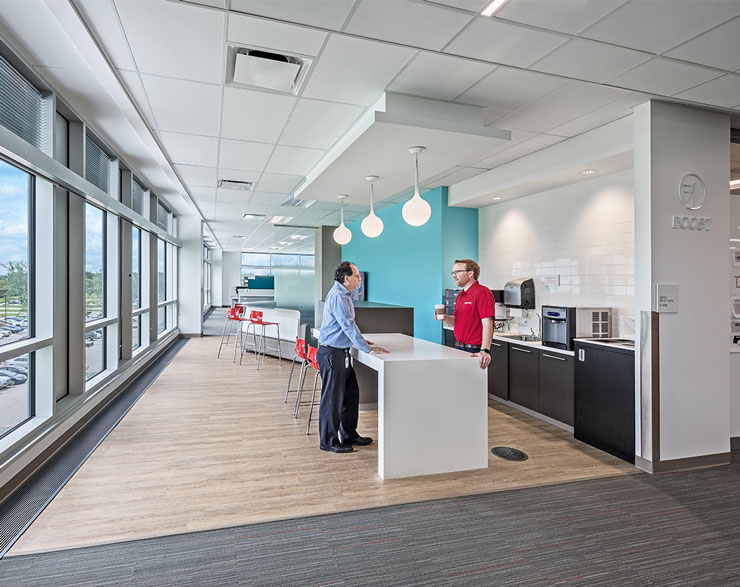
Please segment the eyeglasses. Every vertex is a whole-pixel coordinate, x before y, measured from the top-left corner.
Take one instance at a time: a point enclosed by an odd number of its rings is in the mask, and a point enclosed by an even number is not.
[[[451,274],[453,277],[457,275],[455,274],[467,272],[471,270],[453,270],[451,273]]]

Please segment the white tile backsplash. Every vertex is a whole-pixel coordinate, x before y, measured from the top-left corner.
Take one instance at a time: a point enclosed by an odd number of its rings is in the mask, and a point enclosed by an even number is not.
[[[631,336],[631,332],[620,333],[620,324],[634,323],[634,197],[632,171],[630,170],[479,209],[479,261],[481,268],[481,282],[492,289],[502,289],[505,283],[513,278],[532,277],[535,282],[536,307],[539,314],[542,305],[590,306],[608,306],[613,308],[612,328],[615,336]],[[560,285],[545,285],[545,278],[550,282],[560,275]]]

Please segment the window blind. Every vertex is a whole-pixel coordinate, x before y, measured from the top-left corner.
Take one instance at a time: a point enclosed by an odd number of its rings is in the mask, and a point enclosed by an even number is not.
[[[43,112],[43,105],[44,99],[41,93],[6,60],[0,56],[0,105],[0,123],[11,131],[36,147],[41,148],[47,133],[47,125]]]
[[[86,151],[85,155],[86,163],[85,173],[86,179],[107,193],[109,193],[110,185],[110,168],[111,160],[105,152],[90,138],[86,136]]]
[[[143,215],[143,208],[145,193],[145,188],[141,185],[135,180],[133,181],[132,196],[132,209],[138,213]]]

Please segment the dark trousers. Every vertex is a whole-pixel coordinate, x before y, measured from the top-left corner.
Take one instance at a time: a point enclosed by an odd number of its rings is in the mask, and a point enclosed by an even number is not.
[[[348,353],[343,350],[321,345],[317,353],[317,361],[319,365],[322,383],[322,390],[319,413],[320,446],[336,446],[340,444],[340,438],[346,440],[355,439],[357,435],[358,412],[359,408],[359,388],[355,373],[350,361],[349,366],[345,366]]]

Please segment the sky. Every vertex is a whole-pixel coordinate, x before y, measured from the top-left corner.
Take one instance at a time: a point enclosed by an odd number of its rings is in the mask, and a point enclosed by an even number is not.
[[[0,160],[0,275],[4,275],[6,271],[1,265],[10,261],[23,261],[28,263],[28,218],[27,199],[29,188],[29,174]]]

